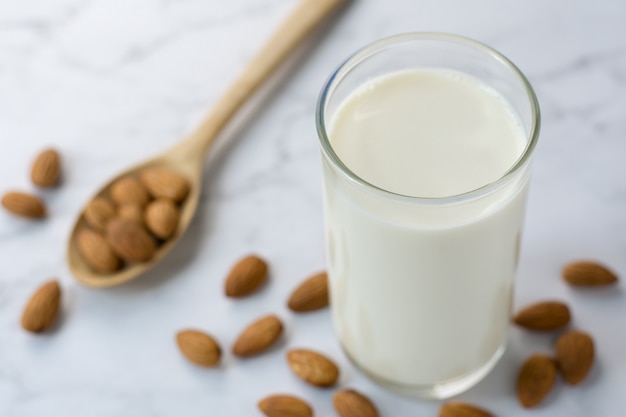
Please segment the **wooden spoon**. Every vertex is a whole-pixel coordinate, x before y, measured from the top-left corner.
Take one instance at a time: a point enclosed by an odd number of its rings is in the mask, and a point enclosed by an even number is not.
[[[77,232],[87,225],[82,214],[78,218],[72,230],[67,247],[67,258],[70,270],[76,279],[84,285],[99,288],[116,286],[132,280],[153,267],[171,251],[188,227],[197,209],[202,183],[202,168],[205,156],[219,133],[236,112],[297,46],[328,16],[346,0],[302,0],[293,13],[273,35],[234,83],[218,101],[213,109],[195,131],[173,148],[154,158],[140,163],[115,176],[91,198],[108,195],[109,188],[117,180],[123,177],[136,174],[144,169],[157,167],[170,168],[184,175],[189,179],[191,186],[190,193],[182,205],[179,224],[176,235],[159,247],[156,254],[149,262],[129,264],[119,271],[112,274],[95,273],[84,261],[77,248]]]

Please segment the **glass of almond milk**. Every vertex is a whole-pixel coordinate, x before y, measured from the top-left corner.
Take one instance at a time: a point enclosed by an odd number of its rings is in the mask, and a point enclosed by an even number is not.
[[[405,394],[440,399],[456,395],[477,383],[492,369],[505,350],[529,176],[531,157],[538,138],[540,121],[539,108],[533,89],[518,68],[500,53],[478,42],[447,34],[421,33],[396,36],[375,43],[355,53],[332,74],[322,91],[317,108],[317,126],[322,151],[328,263],[333,320],[336,332],[347,355],[364,373],[383,386]]]

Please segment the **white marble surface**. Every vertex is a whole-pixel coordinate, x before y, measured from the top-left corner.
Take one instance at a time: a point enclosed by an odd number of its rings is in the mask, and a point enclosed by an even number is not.
[[[571,290],[558,279],[562,264],[584,256],[601,260],[626,277],[626,3],[620,0],[570,1],[358,0],[327,30],[263,106],[208,159],[202,202],[193,228],[159,270],[130,285],[104,292],[83,288],[71,278],[64,261],[64,246],[72,219],[95,188],[115,171],[169,146],[190,131],[265,38],[295,4],[296,0],[5,0],[0,3],[0,191],[16,188],[29,190],[28,167],[35,152],[51,143],[63,152],[66,179],[61,189],[44,193],[51,215],[43,223],[22,222],[0,211],[0,417],[70,416],[260,416],[255,404],[263,395],[288,391],[312,401],[318,416],[334,416],[330,402],[333,392],[305,386],[290,373],[283,360],[285,346],[306,346],[326,352],[342,365],[341,386],[356,387],[371,396],[384,416],[436,416],[439,403],[398,397],[373,385],[348,364],[332,335],[328,312],[294,317],[283,305],[291,288],[306,275],[324,267],[318,145],[313,122],[315,99],[326,76],[350,52],[380,37],[407,31],[449,31],[489,43],[516,61],[535,86],[543,109],[543,128],[535,163],[516,298],[517,306],[548,297],[566,300],[574,310],[574,326],[590,331],[597,341],[598,361],[589,380],[574,389],[559,383],[550,399],[533,411],[522,410],[515,399],[513,382],[520,362],[532,352],[549,352],[554,336],[529,334],[514,328],[505,358],[483,382],[458,398],[482,405],[498,416],[622,416],[626,407],[626,306],[623,287],[588,292]],[[227,353],[219,370],[204,370],[188,364],[177,351],[173,336],[179,328],[193,326],[208,330],[228,348],[243,325],[265,312],[275,312],[285,319],[288,331],[282,347],[260,357],[240,362]],[[26,334],[18,325],[24,301],[39,282],[54,276],[61,280],[65,291],[63,318],[53,331],[41,336]],[[256,297],[234,302],[222,296],[223,277],[234,260],[252,250],[268,258],[272,267],[271,283]]]

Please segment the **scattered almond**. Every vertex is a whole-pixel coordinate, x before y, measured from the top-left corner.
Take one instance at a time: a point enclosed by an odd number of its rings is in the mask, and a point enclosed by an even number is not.
[[[491,413],[484,409],[467,403],[457,402],[449,402],[444,404],[443,404],[439,411],[438,417],[494,417]]]
[[[313,385],[321,387],[327,387],[335,384],[339,375],[339,370],[335,363],[322,354],[310,350],[302,349],[294,349],[287,352],[287,360],[290,367],[295,374],[303,380]]]
[[[110,189],[110,193],[111,197],[118,205],[122,205],[130,203],[139,205],[140,207],[144,207],[149,202],[150,198],[148,192],[139,180],[133,177],[123,177],[115,182]]]
[[[51,187],[56,185],[60,176],[61,166],[59,153],[53,149],[47,149],[40,153],[36,158],[31,169],[31,179],[34,184],[41,187]]]
[[[94,271],[104,273],[110,273],[116,271],[120,268],[121,264],[120,260],[107,243],[103,236],[96,232],[88,229],[82,229],[77,234],[77,243],[78,249],[83,258]]]
[[[519,373],[517,383],[517,393],[518,399],[521,405],[526,408],[530,408],[539,404],[550,392],[555,382],[556,376],[556,366],[554,360],[547,356],[539,354],[534,354],[523,364]]]
[[[149,229],[153,234],[162,239],[169,239],[176,231],[180,216],[178,208],[172,201],[168,199],[160,198],[148,204],[145,213],[145,221]]]
[[[249,325],[241,334],[238,338],[233,347],[233,353],[237,356],[243,357],[252,356],[260,353],[274,344],[281,334],[283,329],[283,326],[279,318],[273,315],[269,315],[261,318]]]
[[[21,320],[21,325],[25,330],[36,333],[43,331],[49,327],[54,321],[58,314],[61,296],[61,290],[58,281],[52,280],[39,287],[29,300],[23,312]]]
[[[145,229],[145,228],[134,221],[126,219],[115,218],[108,223],[106,231],[106,241],[117,255],[124,260],[132,262],[144,262],[149,260],[155,255],[156,247],[154,240]]]
[[[178,203],[184,200],[190,192],[190,185],[187,178],[175,171],[163,168],[153,168],[142,171],[140,175],[140,180],[149,191],[154,198],[166,198]]]
[[[108,199],[101,197],[97,197],[90,202],[86,207],[83,214],[87,224],[96,230],[100,231],[104,231],[108,222],[115,217],[115,207]]]
[[[122,205],[118,208],[117,215],[118,217],[134,221],[140,224],[140,225],[144,225],[144,214],[142,208],[136,204],[129,203]]]
[[[573,262],[565,266],[562,271],[562,275],[565,281],[572,285],[590,287],[601,286],[613,284],[618,282],[618,276],[606,267],[598,263],[589,261],[579,261],[577,262]]]
[[[335,409],[340,417],[378,417],[379,414],[376,408],[368,398],[362,394],[354,390],[343,390],[336,393],[333,398],[333,404]]]
[[[296,288],[291,295],[288,302],[288,306],[292,311],[299,312],[307,312],[317,310],[329,306],[328,283],[327,272],[321,272],[307,279]]]
[[[556,343],[555,352],[558,368],[565,381],[571,385],[576,385],[583,381],[591,370],[594,360],[594,345],[593,340],[589,334],[578,331],[568,331],[560,336]]]
[[[200,331],[194,330],[183,330],[178,333],[176,337],[177,343],[181,351],[186,358],[194,364],[206,367],[212,367],[217,365],[221,356],[221,349],[215,340],[210,336]]]
[[[514,318],[514,322],[518,325],[531,330],[555,330],[563,327],[569,324],[571,318],[570,311],[567,305],[561,302],[553,301],[546,301],[533,304],[520,310]]]
[[[27,218],[36,219],[46,217],[46,210],[45,205],[41,199],[33,195],[21,192],[10,192],[3,195],[1,202],[5,209],[15,215]]]
[[[266,280],[268,272],[268,267],[266,262],[258,256],[253,255],[249,255],[238,261],[231,270],[226,279],[225,286],[225,292],[228,297],[244,297],[256,291]]]
[[[313,417],[313,412],[311,407],[303,400],[297,397],[289,395],[272,395],[260,401],[258,405],[259,409],[268,417]]]

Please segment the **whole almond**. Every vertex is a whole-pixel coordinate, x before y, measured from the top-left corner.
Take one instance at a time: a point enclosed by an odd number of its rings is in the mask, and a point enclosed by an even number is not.
[[[335,363],[325,356],[319,353],[305,349],[294,349],[287,352],[287,360],[290,367],[295,374],[303,380],[313,385],[321,387],[327,387],[335,384],[339,375],[339,370]]]
[[[457,402],[449,402],[444,404],[443,404],[439,411],[438,417],[494,417],[491,413],[484,409],[467,403]]]
[[[563,279],[570,284],[576,286],[593,287],[613,284],[618,282],[618,278],[617,275],[606,267],[598,263],[590,261],[580,261],[578,262],[573,262],[565,266],[562,271]]]
[[[156,249],[155,242],[143,226],[134,221],[126,219],[115,218],[108,223],[106,231],[106,241],[117,255],[124,260],[132,262],[144,262],[149,260],[154,256]]]
[[[518,325],[528,329],[546,331],[559,329],[569,324],[571,317],[570,311],[567,305],[561,302],[555,301],[545,301],[530,305],[524,308],[517,313],[514,318],[514,322]]]
[[[195,330],[184,330],[177,333],[176,339],[180,350],[188,360],[197,365],[207,367],[213,367],[217,365],[221,356],[221,350],[217,342],[210,336],[203,332]]]
[[[150,193],[154,198],[166,198],[178,203],[184,200],[190,192],[190,184],[187,178],[173,170],[162,168],[153,168],[144,170],[140,174],[140,179]]]
[[[94,229],[100,231],[104,231],[108,222],[115,217],[115,206],[107,199],[102,197],[98,197],[94,199],[86,206],[83,214],[86,222],[90,226]]]
[[[31,179],[34,184],[41,187],[51,187],[56,185],[60,176],[61,166],[60,154],[55,149],[46,149],[37,156],[31,168]]]
[[[173,236],[177,229],[180,216],[178,208],[171,200],[160,198],[148,204],[145,211],[145,221],[149,229],[153,234],[162,239],[168,239]]]
[[[21,322],[22,327],[26,330],[35,333],[43,331],[49,327],[54,321],[58,314],[61,297],[61,290],[58,281],[52,280],[40,286],[28,301],[22,315]]]
[[[354,390],[343,390],[336,393],[333,398],[333,404],[335,409],[340,417],[378,417],[379,414],[376,408],[368,398],[362,394]]]
[[[269,315],[261,318],[249,325],[241,334],[238,338],[233,347],[233,354],[242,357],[252,356],[261,353],[275,343],[283,331],[283,326],[279,318],[273,315]]]
[[[534,354],[523,364],[519,373],[517,383],[517,393],[518,399],[521,405],[526,408],[530,408],[539,404],[550,392],[555,382],[556,376],[556,366],[554,360],[547,356],[539,354]]]
[[[129,204],[136,204],[143,207],[149,202],[150,198],[147,190],[137,178],[131,176],[127,176],[118,180],[111,186],[110,191],[111,198],[119,205]]]
[[[32,219],[44,218],[46,215],[46,207],[42,200],[33,195],[21,192],[10,192],[3,195],[1,202],[5,209],[15,215]]]
[[[107,243],[103,236],[96,232],[88,229],[81,229],[77,235],[77,243],[78,249],[83,258],[91,268],[97,272],[106,273],[110,273],[116,271],[120,268],[122,262]]]
[[[556,342],[555,353],[558,368],[563,378],[568,384],[575,385],[583,381],[591,370],[594,360],[594,353],[595,349],[593,340],[589,334],[578,331],[568,331],[560,336]]]
[[[292,311],[299,312],[307,312],[317,310],[328,306],[329,302],[328,287],[328,278],[326,272],[322,272],[312,276],[299,285],[292,293],[288,301],[288,306]]]
[[[225,285],[225,294],[230,297],[244,297],[256,291],[266,280],[268,272],[268,267],[266,262],[258,256],[250,255],[239,260],[233,267],[226,278]]]
[[[303,400],[297,397],[289,395],[272,395],[261,400],[258,405],[259,409],[268,417],[312,417],[313,413],[312,408]]]
[[[118,217],[134,221],[144,226],[144,216],[143,209],[137,204],[128,203],[118,207],[117,214]]]

